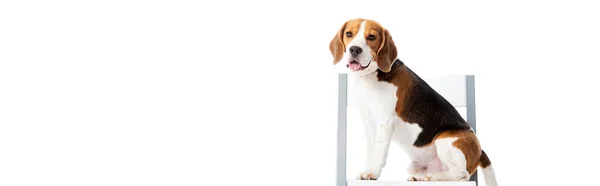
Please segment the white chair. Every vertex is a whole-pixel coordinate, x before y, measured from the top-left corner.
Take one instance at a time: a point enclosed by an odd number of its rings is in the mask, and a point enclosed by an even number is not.
[[[477,172],[472,176],[470,181],[466,182],[411,182],[405,181],[357,180],[353,178],[347,178],[347,127],[347,108],[354,104],[347,99],[353,96],[352,91],[349,92],[348,75],[344,73],[338,73],[338,118],[337,159],[336,186],[414,186],[419,185],[438,186],[475,186],[478,184],[477,179]],[[458,108],[466,108],[466,119],[473,129],[476,130],[474,75],[452,75],[428,79],[424,79],[428,84],[444,97],[453,105]]]

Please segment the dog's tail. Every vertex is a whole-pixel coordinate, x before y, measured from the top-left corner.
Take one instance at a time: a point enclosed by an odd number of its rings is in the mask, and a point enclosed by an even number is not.
[[[486,186],[498,186],[495,173],[493,168],[491,164],[491,162],[485,152],[482,149],[482,153],[480,158],[480,162],[479,166],[480,166],[485,180]]]

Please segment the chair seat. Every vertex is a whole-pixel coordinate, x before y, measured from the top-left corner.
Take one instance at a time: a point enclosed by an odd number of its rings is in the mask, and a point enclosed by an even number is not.
[[[350,179],[348,180],[347,181],[347,186],[476,186],[476,182],[474,181],[451,182],[443,182],[439,181],[435,182],[420,182],[398,181],[382,181],[376,180],[378,181],[370,180],[358,180]]]

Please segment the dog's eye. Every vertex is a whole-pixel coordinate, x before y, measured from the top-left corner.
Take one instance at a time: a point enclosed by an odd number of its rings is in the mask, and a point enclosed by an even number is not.
[[[371,35],[368,36],[367,39],[372,41],[376,39],[376,37],[375,36],[371,34]]]
[[[352,32],[348,31],[347,33],[346,31],[346,36],[348,37],[352,37]]]

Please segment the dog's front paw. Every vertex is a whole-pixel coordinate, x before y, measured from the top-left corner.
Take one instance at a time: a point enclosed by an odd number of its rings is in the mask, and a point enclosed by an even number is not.
[[[419,182],[426,181],[431,181],[429,177],[419,177],[411,176],[406,180],[409,181]]]
[[[357,178],[359,180],[377,180],[379,175],[374,173],[371,171],[364,171],[366,172],[362,172]]]
[[[428,175],[424,177],[422,181],[433,181],[431,176],[429,175]]]

